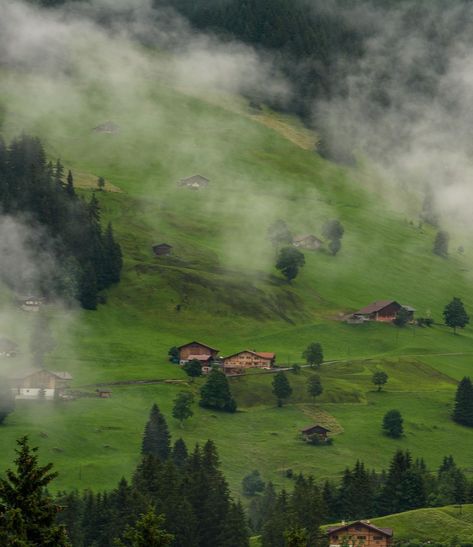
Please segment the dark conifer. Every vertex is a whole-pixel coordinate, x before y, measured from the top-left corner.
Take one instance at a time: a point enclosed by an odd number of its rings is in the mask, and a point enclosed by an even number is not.
[[[217,370],[212,370],[208,376],[206,384],[202,387],[200,392],[201,394],[200,406],[217,410],[221,410],[229,412],[235,412],[237,408],[236,402],[231,395],[230,389],[227,378],[224,373]]]
[[[98,302],[98,293],[96,275],[93,266],[89,263],[84,269],[81,277],[79,281],[78,293],[80,302],[83,308],[89,310],[96,310]]]
[[[169,456],[171,451],[170,442],[170,435],[166,421],[156,404],[153,404],[150,413],[149,419],[145,427],[142,444],[142,455],[151,455],[165,462]]]
[[[172,457],[173,461],[177,468],[183,469],[188,459],[188,452],[184,439],[180,438],[175,441],[172,452]]]
[[[225,522],[224,526],[218,541],[218,545],[221,547],[249,547],[249,540],[245,514],[242,506],[240,502],[236,503],[231,503]]]
[[[73,176],[71,170],[69,170],[68,173],[67,177],[66,192],[69,196],[71,198],[75,198],[76,196],[74,186]]]
[[[464,377],[460,382],[457,388],[453,416],[454,421],[462,425],[473,427],[473,386],[469,377]]]
[[[45,488],[57,475],[52,469],[52,463],[41,467],[38,463],[37,448],[31,448],[28,443],[27,436],[18,440],[17,458],[15,460],[16,470],[7,470],[4,478],[0,478],[0,545],[40,545],[46,547],[63,547],[69,546],[64,527],[57,525],[55,521],[58,509],[52,500],[45,492]]]

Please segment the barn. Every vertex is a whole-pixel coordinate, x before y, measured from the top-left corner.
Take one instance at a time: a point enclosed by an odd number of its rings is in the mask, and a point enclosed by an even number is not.
[[[178,181],[178,186],[187,188],[197,190],[207,187],[210,181],[207,178],[197,174],[190,177],[185,178]]]
[[[157,256],[163,256],[168,255],[170,254],[172,250],[172,246],[170,244],[164,243],[159,243],[161,244],[156,244],[152,246],[153,253]]]
[[[293,238],[293,246],[299,248],[310,250],[319,250],[323,243],[320,239],[313,235],[307,234],[309,235],[298,235]]]
[[[178,347],[179,355],[179,361],[181,365],[189,361],[195,360],[199,360],[203,364],[209,364],[211,360],[216,359],[220,350],[211,347],[207,345],[196,341],[191,342]]]
[[[309,426],[301,430],[302,435],[306,439],[312,436],[313,435],[317,435],[323,439],[324,440],[328,439],[328,434],[331,430],[327,428],[318,424],[314,424],[314,425]]]
[[[410,320],[413,320],[415,309],[409,306],[400,305],[396,300],[382,300],[380,301],[376,301],[369,305],[351,314],[353,318],[368,321],[390,322],[394,320],[401,309],[407,310]]]
[[[45,369],[30,369],[15,377],[12,381],[12,392],[16,399],[40,399],[38,398],[52,399],[62,395],[72,379],[72,377],[68,372],[60,371],[49,371]]]

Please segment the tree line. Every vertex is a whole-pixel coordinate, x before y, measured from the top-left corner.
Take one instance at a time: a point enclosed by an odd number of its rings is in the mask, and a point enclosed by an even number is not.
[[[59,160],[54,164],[47,160],[43,146],[39,139],[23,135],[7,144],[0,138],[0,207],[3,213],[18,219],[30,228],[33,235],[37,231],[43,237],[29,237],[27,244],[31,255],[39,262],[44,262],[51,253],[55,263],[54,271],[41,273],[43,268],[25,268],[18,264],[12,280],[11,274],[7,280],[17,292],[40,292],[43,296],[60,298],[67,302],[77,299],[85,309],[96,309],[100,291],[120,281],[122,265],[122,251],[115,237],[111,223],[102,229],[100,205],[95,195],[87,202],[77,195],[71,170],[66,175],[64,167]]]

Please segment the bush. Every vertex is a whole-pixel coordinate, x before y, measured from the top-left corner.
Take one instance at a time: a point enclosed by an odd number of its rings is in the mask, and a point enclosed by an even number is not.
[[[259,493],[263,491],[265,487],[265,483],[262,479],[260,474],[258,470],[253,470],[250,474],[246,475],[242,481],[242,487],[244,495],[249,496],[254,496]]]
[[[393,438],[400,438],[403,434],[403,419],[400,412],[397,410],[389,410],[385,415],[383,419],[383,423],[382,427],[385,434]]]
[[[432,327],[434,324],[434,320],[431,318],[429,318],[419,317],[416,322],[419,327]]]

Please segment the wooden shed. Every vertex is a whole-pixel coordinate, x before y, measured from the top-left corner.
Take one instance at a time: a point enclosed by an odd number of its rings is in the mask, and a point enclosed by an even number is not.
[[[302,434],[305,439],[312,436],[312,435],[316,435],[320,436],[324,441],[328,438],[328,434],[331,430],[327,428],[318,424],[314,424],[303,429],[301,431]]]
[[[161,256],[168,255],[170,254],[172,250],[172,246],[170,244],[164,243],[159,243],[161,244],[156,244],[152,246],[153,253],[157,256]]]

